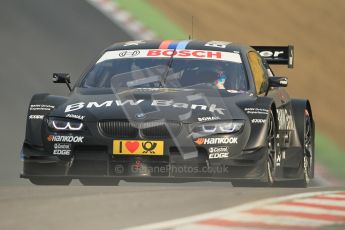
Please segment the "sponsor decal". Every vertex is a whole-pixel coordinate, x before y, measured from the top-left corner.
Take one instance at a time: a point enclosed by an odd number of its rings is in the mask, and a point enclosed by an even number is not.
[[[284,51],[273,51],[275,52],[269,51],[263,51],[259,52],[258,50],[258,52],[260,55],[261,56],[265,58],[269,58],[271,57],[276,58],[280,56],[282,54],[284,54]]]
[[[51,142],[60,142],[77,143],[83,143],[83,141],[84,137],[82,136],[72,136],[56,135],[49,135],[47,138],[48,141]]]
[[[200,145],[204,145],[221,144],[237,144],[238,142],[238,138],[236,137],[222,137],[220,138],[199,138],[194,141],[196,144]]]
[[[204,138],[198,138],[193,142],[199,145],[205,144],[204,143]]]
[[[191,104],[175,102],[172,100],[153,100],[150,106],[163,107],[183,108],[185,109],[189,108],[193,110],[207,110],[212,113],[217,113],[221,115],[224,115],[224,108],[218,108],[217,105],[213,104],[209,105],[195,104]],[[126,106],[124,105],[136,106],[142,103],[145,100],[127,100],[123,101],[119,100],[108,100],[110,101],[105,101],[101,103],[95,102],[90,102],[86,103],[84,102],[80,102],[72,104],[66,106],[65,111],[65,113],[79,110],[86,107],[87,108],[94,108],[109,107],[113,105],[114,104],[116,104],[116,106]]]
[[[212,153],[210,154],[209,155],[209,159],[214,159],[227,158],[229,157],[229,153]]]
[[[66,114],[67,119],[68,118],[72,118],[82,120],[86,117],[84,116],[83,116],[75,114]]]
[[[226,48],[227,45],[231,43],[230,42],[220,41],[210,41],[206,43],[205,46],[211,47],[222,48]]]
[[[279,83],[282,85],[288,85],[288,80],[286,79],[282,80],[281,79]]]
[[[217,59],[221,59],[222,57],[222,52],[218,51],[197,50],[177,50],[167,49],[163,50],[161,49],[157,49],[155,50],[148,50],[147,56],[150,57],[154,56],[167,57],[172,57],[170,56],[179,57],[191,57],[198,58]]]
[[[30,121],[31,119],[42,120],[44,117],[44,115],[30,115],[29,117]]]
[[[262,114],[267,115],[269,112],[269,110],[260,108],[244,108],[244,111],[248,114]]]
[[[166,40],[162,41],[158,48],[161,49],[171,49],[182,50],[186,49],[187,46],[190,41],[190,40],[177,41],[171,40]]]
[[[180,50],[185,49],[188,44],[191,41],[189,40],[176,41],[170,40],[164,40],[164,42],[163,40],[159,46],[159,49],[171,49]]]
[[[67,150],[57,149],[59,150],[54,150],[53,153],[53,155],[70,155],[71,151],[72,150]]]
[[[159,46],[159,49],[175,49],[177,46],[177,42],[175,42],[172,40],[164,40],[164,42],[163,40]]]
[[[99,63],[108,60],[127,58],[168,58],[172,56],[175,58],[192,59],[205,59],[212,60],[229,61],[238,63],[242,63],[241,59],[240,54],[231,52],[216,51],[210,50],[199,50],[179,49],[169,48],[162,49],[149,49],[127,50],[119,50],[109,51],[105,52],[101,58],[96,62]],[[177,44],[176,48],[178,48],[178,44]]]
[[[250,121],[254,124],[261,124],[266,122],[266,120],[264,119],[253,119]]]
[[[133,91],[150,92],[164,92],[162,93],[167,92],[181,92],[181,91],[183,92],[194,91],[194,89],[186,89],[170,88],[137,88],[133,89]]]
[[[155,156],[164,154],[164,141],[152,141],[130,140],[114,140],[113,143],[113,154],[116,155],[151,155]]]
[[[211,116],[213,117],[204,117],[198,118],[196,119],[200,122],[209,121],[220,120],[220,117],[216,116]]]
[[[221,147],[212,147],[208,149],[209,153],[213,153],[224,152],[228,152],[228,148],[227,146],[223,146]]]
[[[149,141],[145,141],[147,142],[144,142],[141,144],[143,149],[144,149],[143,153],[152,153],[154,154],[155,153],[154,149],[155,150],[157,146],[157,143]]]
[[[139,55],[140,53],[140,51],[138,50],[125,50],[119,53],[120,58],[121,57],[134,57]]]
[[[48,111],[49,111],[55,108],[56,107],[52,105],[38,104],[33,104],[35,105],[30,105],[30,109],[28,110],[33,111],[41,110]]]
[[[71,144],[67,143],[55,143],[54,145],[54,149],[70,149],[71,148]]]
[[[54,148],[53,155],[70,155],[71,151],[71,145],[67,143],[56,143],[55,145],[54,143]]]
[[[224,146],[222,147],[213,147],[209,148],[209,159],[226,158],[230,157],[229,156],[229,154],[228,147]]]

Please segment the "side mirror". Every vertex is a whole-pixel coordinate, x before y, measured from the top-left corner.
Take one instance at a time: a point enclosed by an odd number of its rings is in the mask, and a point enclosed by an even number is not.
[[[71,92],[71,88],[70,83],[71,83],[70,76],[68,73],[53,73],[53,83],[65,83]]]
[[[286,77],[279,77],[273,76],[275,77],[269,77],[269,87],[287,87],[288,85],[288,78]]]

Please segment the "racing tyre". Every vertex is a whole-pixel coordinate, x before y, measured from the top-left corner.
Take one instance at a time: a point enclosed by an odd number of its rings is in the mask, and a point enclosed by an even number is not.
[[[315,158],[314,160],[315,152],[314,154],[315,146],[315,135],[313,123],[308,110],[305,110],[305,114],[304,139],[304,151],[305,153],[303,161],[303,170],[304,178],[302,181],[303,188],[304,187],[308,186],[310,179],[314,177],[314,164]]]
[[[117,186],[119,184],[119,180],[114,178],[80,178],[79,180],[82,185],[87,186]]]
[[[264,166],[263,173],[264,171],[262,178],[258,181],[246,180],[232,181],[232,185],[235,187],[268,187],[272,186],[274,182],[273,175],[275,168],[275,159],[277,151],[277,135],[276,122],[273,114],[271,110],[269,114],[268,125],[268,130],[266,142],[268,151],[267,152],[267,158]]]
[[[31,178],[29,179],[32,184],[37,185],[69,185],[71,183],[72,179],[68,178],[41,178],[37,177],[39,178]]]
[[[298,175],[297,173],[298,178],[303,178],[290,182],[291,187],[308,187],[311,178],[313,178],[314,170],[314,142],[315,137],[313,124],[308,110],[306,109],[305,108],[304,115],[304,123],[303,128],[304,126],[303,139],[304,143],[303,144],[304,150],[304,154],[302,163],[298,169]]]

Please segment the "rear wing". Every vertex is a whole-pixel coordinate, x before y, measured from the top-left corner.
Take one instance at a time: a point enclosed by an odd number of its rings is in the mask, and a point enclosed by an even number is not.
[[[294,64],[294,46],[290,45],[288,46],[251,46],[268,62],[266,63],[271,64],[288,65],[288,68],[293,68]]]

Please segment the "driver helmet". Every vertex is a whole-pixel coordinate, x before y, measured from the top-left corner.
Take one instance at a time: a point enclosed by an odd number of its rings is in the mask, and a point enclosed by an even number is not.
[[[227,81],[227,75],[226,77],[225,72],[223,68],[220,64],[216,64],[215,67],[215,71],[217,75],[216,79],[214,83],[215,86],[219,89],[225,89],[225,84],[224,86],[226,79]]]

